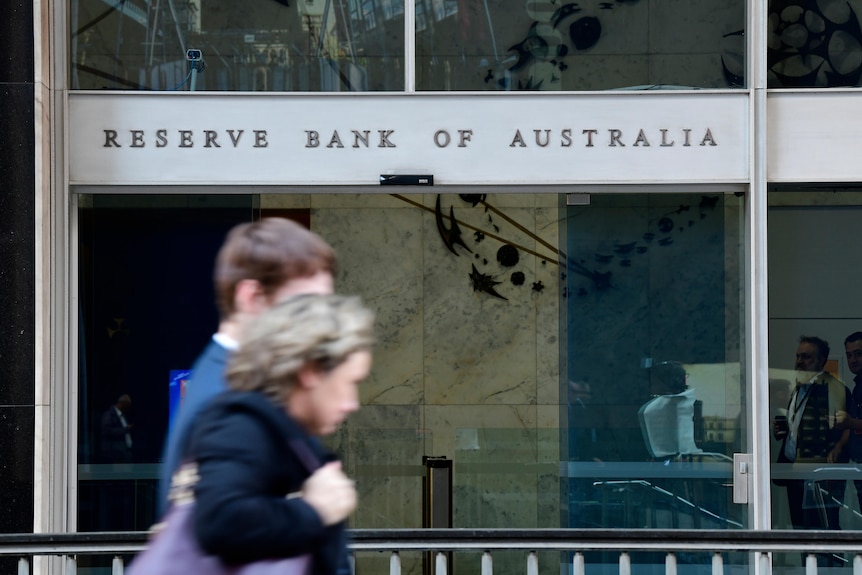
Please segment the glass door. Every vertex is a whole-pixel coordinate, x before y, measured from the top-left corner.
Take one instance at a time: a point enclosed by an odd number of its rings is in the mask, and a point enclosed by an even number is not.
[[[745,451],[747,431],[744,425],[748,402],[744,380],[744,319],[743,198],[732,194],[649,194],[593,194],[585,205],[568,205],[565,220],[565,259],[567,264],[562,312],[567,333],[565,399],[563,455],[568,471],[564,484],[568,526],[586,528],[746,529],[747,506],[733,503],[732,454]],[[708,565],[706,558],[693,558],[691,563]]]

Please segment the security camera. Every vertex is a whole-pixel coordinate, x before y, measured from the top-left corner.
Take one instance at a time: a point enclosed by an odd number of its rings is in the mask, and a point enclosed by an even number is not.
[[[202,60],[202,51],[198,49],[188,49],[186,53],[186,57],[188,61],[193,62],[197,62]]]

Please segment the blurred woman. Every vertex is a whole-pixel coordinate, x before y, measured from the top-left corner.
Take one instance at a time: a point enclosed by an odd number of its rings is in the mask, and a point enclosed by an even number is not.
[[[194,526],[201,548],[228,563],[246,563],[262,559],[290,557],[311,553],[313,575],[349,574],[345,522],[356,506],[355,487],[333,455],[325,451],[316,437],[332,434],[349,414],[359,409],[358,385],[368,376],[372,359],[374,314],[355,297],[332,295],[297,295],[266,311],[250,326],[229,363],[226,375],[231,390],[215,398],[201,413],[196,422],[187,456],[197,467],[194,490]]]

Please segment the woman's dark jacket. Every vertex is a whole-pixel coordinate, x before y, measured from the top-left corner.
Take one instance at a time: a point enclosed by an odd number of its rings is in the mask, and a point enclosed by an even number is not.
[[[197,461],[200,479],[195,488],[194,526],[202,548],[229,563],[243,563],[266,558],[289,557],[313,552],[313,575],[345,575],[349,573],[345,527],[343,523],[325,528],[316,511],[300,497],[287,497],[301,490],[303,482],[314,472],[302,459],[313,459],[312,466],[335,459],[325,452],[318,441],[310,436],[279,407],[260,393],[228,391],[218,396],[206,406],[196,419],[187,458]],[[299,457],[297,451],[307,455]]]

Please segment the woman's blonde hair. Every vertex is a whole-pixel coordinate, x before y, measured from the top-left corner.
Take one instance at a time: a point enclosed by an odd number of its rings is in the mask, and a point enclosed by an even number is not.
[[[295,384],[297,375],[304,366],[311,364],[323,371],[328,371],[338,366],[356,351],[369,350],[374,342],[373,330],[374,314],[356,296],[305,294],[291,297],[264,312],[248,327],[237,351],[233,353],[226,372],[229,388],[236,390],[261,392],[278,404],[282,404]]]

